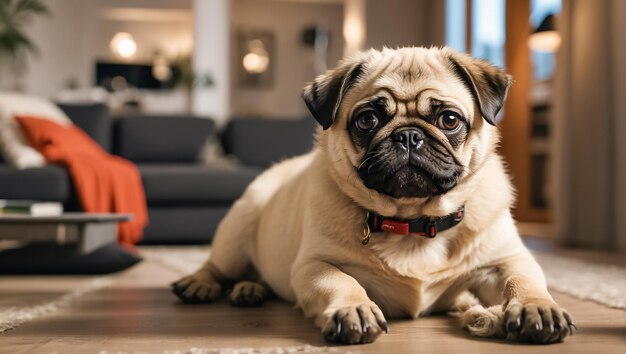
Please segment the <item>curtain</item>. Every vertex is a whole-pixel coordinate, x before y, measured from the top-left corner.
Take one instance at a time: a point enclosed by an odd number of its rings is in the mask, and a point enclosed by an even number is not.
[[[558,56],[555,83],[553,126],[553,195],[556,223],[561,242],[566,245],[626,252],[626,23],[626,0],[563,0],[563,11],[559,20],[562,42]]]

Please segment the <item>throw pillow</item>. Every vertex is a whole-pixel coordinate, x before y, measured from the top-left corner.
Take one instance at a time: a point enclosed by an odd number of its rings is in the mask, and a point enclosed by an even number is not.
[[[16,115],[24,115],[42,117],[62,125],[72,125],[71,120],[54,103],[47,99],[39,97],[15,93],[0,93],[0,151],[5,161],[15,167],[20,169],[44,166],[46,162],[43,156],[36,150],[30,146],[25,138],[19,125],[15,119]]]

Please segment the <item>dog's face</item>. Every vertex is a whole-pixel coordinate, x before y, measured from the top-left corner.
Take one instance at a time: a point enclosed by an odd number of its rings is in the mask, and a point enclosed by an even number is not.
[[[309,109],[325,130],[319,137],[320,143],[329,155],[335,178],[356,200],[363,198],[410,202],[442,195],[453,189],[479,166],[497,145],[497,133],[494,128],[511,80],[503,71],[487,63],[447,49],[403,48],[396,50],[370,51],[361,53],[345,61],[337,68],[319,77],[305,88],[303,96]]]

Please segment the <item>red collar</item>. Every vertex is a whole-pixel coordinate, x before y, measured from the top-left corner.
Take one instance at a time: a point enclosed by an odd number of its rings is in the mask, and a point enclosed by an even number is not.
[[[465,213],[463,205],[457,211],[442,217],[437,217],[423,216],[417,219],[408,220],[382,216],[373,212],[368,212],[367,221],[367,226],[363,242],[364,246],[369,240],[369,232],[389,232],[404,235],[414,234],[424,236],[428,238],[435,238],[438,232],[447,230],[459,224],[463,219]]]

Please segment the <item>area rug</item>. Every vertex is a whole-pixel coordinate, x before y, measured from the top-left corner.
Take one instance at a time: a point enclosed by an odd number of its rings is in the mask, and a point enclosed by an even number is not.
[[[83,297],[89,293],[99,290],[108,286],[114,282],[112,277],[105,276],[103,277],[96,277],[85,281],[69,292],[57,297],[51,299],[42,303],[30,306],[22,306],[0,307],[0,333],[13,329],[26,322],[32,321],[55,312],[70,305],[75,301]]]
[[[615,266],[598,264],[545,253],[535,252],[535,256],[545,272],[550,288],[582,300],[589,300],[613,308],[626,309],[626,268]],[[79,301],[89,294],[107,287],[115,282],[116,274],[110,276],[96,277],[86,280],[64,294],[30,306],[18,306],[0,307],[0,334],[27,322],[35,320],[52,314]],[[140,249],[140,253],[146,262],[152,262],[181,274],[187,274],[197,269],[207,258],[210,251],[208,247],[145,247]],[[326,351],[327,348],[305,347],[295,347],[291,348],[273,348],[259,349],[245,348],[235,352],[225,347],[221,352],[214,349],[190,348],[187,353],[289,353]]]
[[[550,288],[582,300],[589,300],[613,308],[626,309],[626,268],[589,262],[541,252],[532,252],[544,271]],[[196,270],[207,258],[209,254],[209,247],[195,248],[171,247],[142,248],[141,253],[144,258],[158,263],[171,269],[186,274]]]
[[[326,347],[319,347],[308,345],[303,345],[299,346],[275,347],[247,348],[197,348],[195,347],[180,351],[166,351],[161,354],[286,354],[309,353],[333,353],[338,352],[338,348]],[[149,354],[144,352],[112,352],[102,351],[98,354]],[[340,353],[350,353],[352,352],[343,350]]]
[[[554,290],[561,292],[582,300],[589,300],[613,308],[622,309],[626,308],[626,268],[617,266],[601,264],[534,251],[534,256],[542,267],[546,276],[549,287]]]

